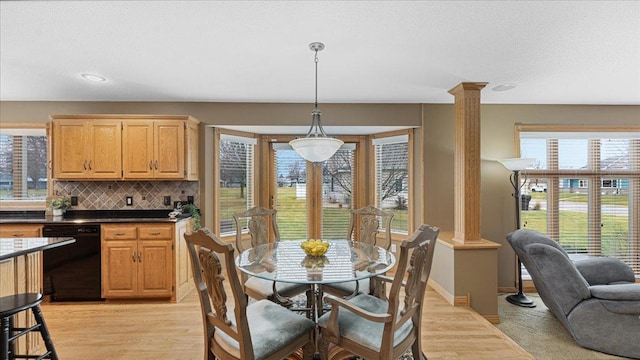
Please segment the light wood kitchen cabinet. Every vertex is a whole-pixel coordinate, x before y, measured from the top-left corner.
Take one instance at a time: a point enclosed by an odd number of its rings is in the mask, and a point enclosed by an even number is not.
[[[122,121],[113,119],[86,119],[68,118],[53,116],[53,131],[52,136],[53,158],[52,162],[53,178],[60,179],[120,179],[122,175]]]
[[[2,224],[0,227],[0,237],[5,238],[20,238],[37,237],[41,237],[42,231],[42,225],[38,224]]]
[[[185,164],[185,123],[180,121],[164,120],[134,120],[123,123],[123,156],[124,179],[186,179]]]
[[[42,271],[41,252],[34,252],[6,260],[0,262],[0,296],[5,296],[29,292],[42,293]],[[0,238],[22,238],[41,237],[42,231],[42,225],[37,224],[2,224],[0,227]],[[41,345],[41,338],[38,333],[33,332],[26,335],[26,337],[19,338],[16,344],[16,350],[22,354],[37,354]],[[17,314],[14,320],[18,326],[26,328],[35,325],[35,321],[30,317],[28,312],[22,312]]]
[[[131,180],[198,180],[198,141],[199,121],[189,116],[155,115],[51,115],[53,127],[51,141],[53,145],[52,172],[54,179],[78,180],[110,179]]]
[[[42,293],[42,271],[41,252],[39,251],[0,261],[0,297],[22,293],[32,292],[33,293]],[[2,224],[0,227],[0,237],[5,238],[20,238],[41,237],[42,226],[38,224]],[[39,332],[32,332],[18,339],[16,345],[16,352],[23,354],[34,354],[41,353],[40,349],[42,342]],[[35,325],[35,322],[30,315],[30,312],[21,312],[16,314],[14,320],[17,326],[26,328]]]
[[[170,298],[175,299],[174,270],[174,224],[146,224],[107,224],[101,226],[102,246],[102,297],[107,299],[114,298]]]
[[[184,235],[192,229],[192,221],[182,221],[175,224],[176,229],[175,234],[176,242],[175,250],[176,256],[175,255],[176,262],[176,282],[177,292],[176,297],[178,301],[194,288],[192,265]]]
[[[199,159],[198,155],[199,151],[199,123],[195,121],[188,121],[187,123],[185,147],[186,159],[185,168],[187,176],[187,180],[199,180],[199,172],[198,167],[199,163]]]

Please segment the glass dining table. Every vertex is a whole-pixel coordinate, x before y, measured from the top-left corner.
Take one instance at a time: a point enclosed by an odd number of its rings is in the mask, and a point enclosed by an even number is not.
[[[322,256],[307,256],[301,246],[302,240],[283,240],[272,243],[264,244],[241,252],[236,259],[237,268],[244,273],[264,279],[276,282],[284,282],[309,285],[308,297],[307,301],[310,318],[315,321],[322,312],[322,296],[321,285],[326,284],[361,280],[385,273],[394,266],[396,260],[393,253],[374,245],[346,240],[327,240],[330,244],[326,254]]]

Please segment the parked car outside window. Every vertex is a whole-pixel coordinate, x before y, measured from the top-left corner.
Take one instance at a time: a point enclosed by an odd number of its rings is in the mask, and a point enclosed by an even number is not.
[[[531,187],[531,191],[534,192],[546,192],[547,190],[547,185],[545,184],[536,184]]]

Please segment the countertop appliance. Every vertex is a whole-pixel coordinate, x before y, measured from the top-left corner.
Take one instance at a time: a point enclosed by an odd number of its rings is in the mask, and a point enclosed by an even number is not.
[[[76,239],[75,243],[65,246],[48,250],[43,252],[43,273],[44,295],[50,295],[51,302],[60,301],[97,301],[102,300],[101,295],[101,267],[100,244],[100,225],[92,224],[44,224],[43,231],[43,237],[72,237]]]

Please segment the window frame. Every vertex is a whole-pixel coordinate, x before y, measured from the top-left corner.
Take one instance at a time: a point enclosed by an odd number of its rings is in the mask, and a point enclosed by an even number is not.
[[[214,199],[221,199],[220,174],[220,149],[223,135],[226,135],[256,140],[253,150],[253,181],[247,184],[247,188],[251,184],[253,197],[252,198],[253,202],[252,206],[256,206],[261,203],[260,196],[256,191],[259,177],[257,171],[259,167],[257,164],[259,152],[259,136],[256,134],[221,128],[214,128],[214,156],[215,162],[213,178],[214,184]],[[236,237],[236,232],[235,223],[232,224],[232,231],[223,233],[221,231],[221,201],[215,201],[213,219],[215,228],[221,239],[228,241],[235,241]]]
[[[296,139],[296,135],[260,135],[261,139],[261,167],[265,167],[261,171],[260,184],[268,184],[269,193],[261,193],[261,200],[262,206],[269,207],[273,207],[276,196],[277,186],[275,182],[275,152],[270,143],[287,143],[291,140]],[[307,210],[310,219],[318,219],[318,221],[308,221],[307,233],[309,238],[320,238],[322,231],[322,206],[315,205],[322,202],[322,167],[314,165],[306,160],[307,206]],[[356,208],[367,201],[365,192],[366,166],[360,165],[365,163],[366,141],[369,136],[349,135],[336,136],[347,144],[352,143],[356,146],[354,152],[354,163],[352,171],[354,177],[352,203],[352,208]]]
[[[640,257],[640,160],[636,159],[631,159],[631,168],[610,170],[587,166],[587,169],[557,169],[558,156],[553,159],[547,159],[548,162],[555,161],[555,165],[547,164],[546,169],[527,169],[522,172],[530,178],[547,178],[547,235],[556,240],[560,239],[560,218],[558,206],[559,196],[559,189],[563,188],[559,180],[568,177],[578,179],[578,188],[589,188],[589,184],[598,184],[597,189],[589,189],[587,206],[589,212],[587,233],[597,238],[588,238],[589,243],[595,243],[594,249],[590,247],[589,256],[601,256],[599,250],[602,245],[600,224],[602,223],[602,179],[615,179],[618,185],[620,178],[628,178],[631,193],[629,207],[629,256],[632,260],[631,265],[637,278],[640,274],[640,260],[632,261]],[[640,126],[609,127],[605,126],[580,126],[528,125],[516,124],[515,131],[516,154],[520,157],[522,132],[551,132],[561,133],[565,132],[584,133],[598,133],[597,138],[607,139],[606,133],[617,133],[640,132]],[[601,145],[588,143],[588,151],[592,151]],[[589,159],[587,165],[599,164],[599,160]]]
[[[411,234],[414,227],[414,218],[416,202],[414,200],[415,179],[414,176],[414,128],[409,128],[395,131],[372,134],[369,141],[369,168],[373,169],[369,175],[369,189],[375,190],[368,192],[367,204],[375,204],[378,208],[377,200],[378,196],[376,182],[376,153],[374,141],[376,139],[388,138],[398,136],[407,136],[408,158],[408,168],[407,179],[408,183],[407,190],[407,199],[409,203],[407,211],[407,232],[395,231],[392,227],[391,236],[393,241],[401,241]]]
[[[46,197],[50,197],[53,193],[53,185],[51,168],[52,150],[51,136],[50,123],[43,124],[37,123],[30,124],[22,123],[6,123],[0,122],[0,129],[21,130],[44,130],[47,141],[47,157],[46,164],[47,192]],[[46,199],[28,200],[12,200],[7,199],[3,200],[0,200],[0,210],[46,210]]]

